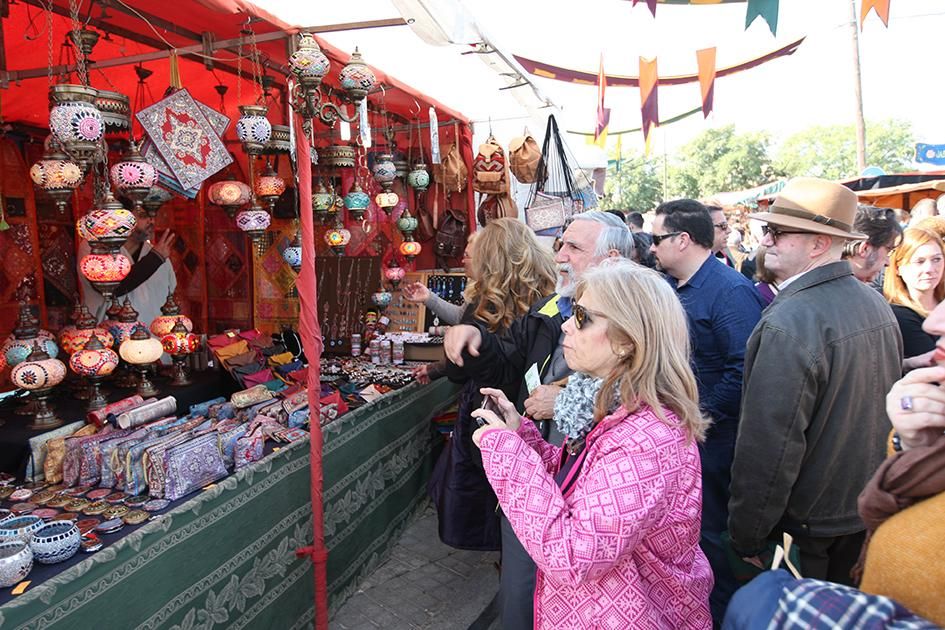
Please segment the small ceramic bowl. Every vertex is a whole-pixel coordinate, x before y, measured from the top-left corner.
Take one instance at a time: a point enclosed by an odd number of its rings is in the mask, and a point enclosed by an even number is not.
[[[75,523],[64,521],[59,521],[45,525],[34,533],[30,544],[35,560],[44,564],[53,564],[67,560],[73,556],[78,551],[81,540],[80,532]]]
[[[16,539],[28,544],[35,531],[41,528],[44,524],[43,519],[32,515],[18,516],[0,523],[0,541],[4,541]]]
[[[33,554],[28,543],[18,540],[0,543],[0,587],[10,587],[22,581],[31,571],[33,564]]]

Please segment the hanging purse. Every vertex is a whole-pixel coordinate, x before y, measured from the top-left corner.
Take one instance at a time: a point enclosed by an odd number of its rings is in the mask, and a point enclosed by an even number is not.
[[[575,199],[579,198],[563,140],[553,115],[549,115],[540,160],[537,166],[535,183],[526,206],[526,224],[538,233],[553,234],[570,219],[575,209]]]
[[[526,130],[525,135],[512,139],[509,144],[509,168],[519,182],[529,184],[537,182],[542,155],[540,148],[535,140]]]

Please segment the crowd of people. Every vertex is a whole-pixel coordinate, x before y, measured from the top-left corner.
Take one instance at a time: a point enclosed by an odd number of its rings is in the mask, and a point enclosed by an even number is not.
[[[549,252],[523,224],[513,219],[492,220],[470,241],[464,261],[469,279],[463,308],[441,303],[419,284],[405,287],[405,298],[423,302],[451,325],[445,338],[446,361],[417,371],[421,382],[442,376],[464,383],[456,425],[430,483],[443,542],[462,549],[501,550],[500,600],[502,628],[756,628],[936,627],[945,622],[945,574],[935,552],[945,544],[945,393],[937,385],[945,380],[944,219],[918,216],[906,227],[892,210],[859,206],[855,193],[835,182],[799,177],[789,182],[764,211],[749,215],[760,228],[758,247],[747,251],[720,206],[689,199],[667,201],[655,209],[648,229],[641,213],[591,212],[575,215]],[[770,569],[783,553],[786,533],[794,541],[787,560],[799,577]]]

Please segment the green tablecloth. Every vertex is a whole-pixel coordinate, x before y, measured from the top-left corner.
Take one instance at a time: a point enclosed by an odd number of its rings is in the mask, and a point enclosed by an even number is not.
[[[313,619],[314,583],[311,560],[296,558],[295,549],[312,543],[308,443],[300,442],[282,448],[251,467],[238,472],[92,556],[0,607],[0,628],[169,628],[180,630],[195,628],[310,628]],[[453,401],[457,387],[443,380],[426,387],[411,385],[339,419],[325,428],[324,470],[325,520],[330,606],[336,609],[357,587],[358,583],[384,560],[390,544],[424,500],[426,482],[432,466],[430,417]]]

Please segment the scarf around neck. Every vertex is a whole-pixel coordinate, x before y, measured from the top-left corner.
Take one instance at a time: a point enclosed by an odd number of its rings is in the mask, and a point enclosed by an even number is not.
[[[569,379],[567,384],[556,399],[554,409],[554,421],[558,430],[570,440],[576,440],[584,438],[590,431],[594,422],[594,407],[597,395],[604,380],[581,373],[575,372]]]

